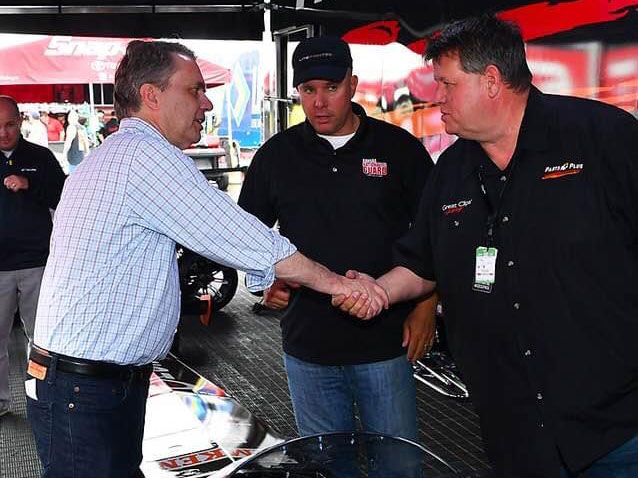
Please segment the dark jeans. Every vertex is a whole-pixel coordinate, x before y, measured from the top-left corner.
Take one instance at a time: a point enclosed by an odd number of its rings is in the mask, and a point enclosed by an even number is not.
[[[45,380],[36,380],[37,400],[27,396],[27,412],[34,434],[38,453],[44,469],[42,478],[144,478],[139,468],[142,458],[142,442],[150,372],[131,374],[128,378],[107,379],[57,371],[57,358],[52,358]]]
[[[638,436],[635,437],[598,460],[585,470],[574,474],[569,472],[565,469],[561,469],[561,478],[634,478],[638,477]]]

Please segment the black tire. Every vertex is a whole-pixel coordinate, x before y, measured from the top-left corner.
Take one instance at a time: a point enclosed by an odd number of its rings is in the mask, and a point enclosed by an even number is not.
[[[215,181],[217,185],[220,190],[225,192],[228,190],[229,184],[229,178],[227,174],[223,174],[225,175],[220,176],[215,179]]]
[[[189,251],[184,251],[179,259],[179,270],[182,299],[198,297],[210,293],[212,300],[212,312],[219,311],[231,301],[235,294],[238,286],[238,274],[235,269],[221,265]]]

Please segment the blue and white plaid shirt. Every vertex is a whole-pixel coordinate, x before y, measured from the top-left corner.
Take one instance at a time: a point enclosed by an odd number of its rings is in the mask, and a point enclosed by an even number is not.
[[[136,117],[122,120],[119,132],[108,137],[104,144],[95,150],[67,180],[54,220],[50,254],[43,278],[38,306],[34,342],[40,347],[69,356],[117,363],[142,365],[164,356],[170,347],[180,314],[179,284],[175,248],[176,242],[212,260],[247,272],[247,284],[252,291],[269,287],[274,279],[274,264],[295,252],[295,247],[286,239],[237,206],[228,195],[211,186],[187,156],[169,142],[152,126]]]

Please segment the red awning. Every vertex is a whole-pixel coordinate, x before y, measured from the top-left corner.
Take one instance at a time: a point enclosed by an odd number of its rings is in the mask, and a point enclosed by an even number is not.
[[[34,36],[32,41],[8,46],[0,46],[0,85],[113,83],[116,66],[123,55],[130,38],[104,38],[60,36]],[[207,85],[214,86],[226,83],[230,80],[230,71],[203,59],[197,60]]]

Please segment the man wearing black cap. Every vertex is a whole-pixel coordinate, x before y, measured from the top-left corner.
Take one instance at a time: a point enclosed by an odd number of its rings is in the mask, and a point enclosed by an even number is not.
[[[348,45],[336,37],[316,37],[302,41],[293,53],[294,85],[298,90],[306,121],[271,138],[256,154],[246,176],[239,200],[241,206],[272,227],[278,221],[282,233],[291,238],[301,251],[340,273],[359,268],[371,274],[380,273],[391,266],[391,245],[409,229],[432,161],[421,143],[401,128],[367,117],[362,107],[352,101],[359,80],[352,73],[352,60]],[[275,309],[287,309],[281,321],[286,369],[299,435],[336,431],[355,430],[354,409],[356,405],[363,429],[413,439],[417,438],[415,392],[410,363],[421,355],[433,338],[433,316],[435,297],[421,303],[403,304],[386,311],[373,321],[365,322],[352,318],[331,306],[330,297],[280,280],[265,292],[265,305]]]

